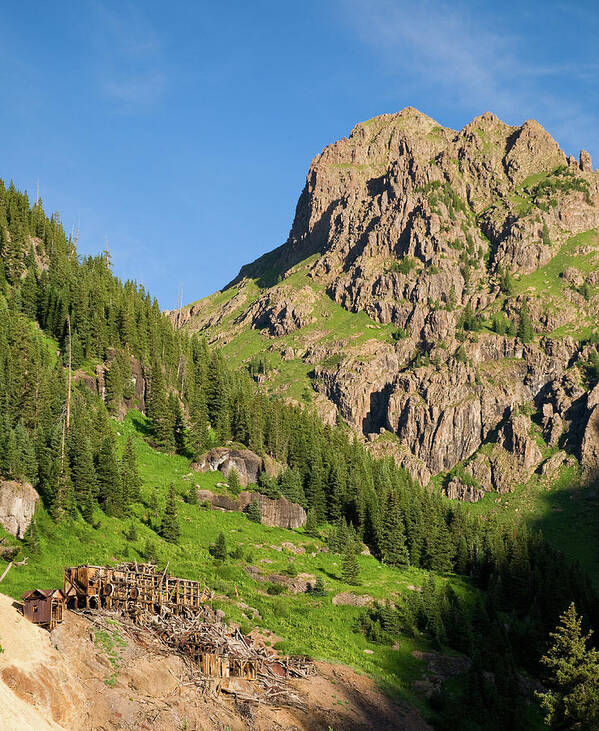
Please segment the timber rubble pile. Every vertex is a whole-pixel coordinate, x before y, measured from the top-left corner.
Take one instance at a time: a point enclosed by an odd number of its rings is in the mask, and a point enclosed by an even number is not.
[[[65,568],[64,597],[71,610],[89,619],[92,625],[110,630],[110,622],[117,620],[124,634],[149,651],[165,655],[174,652],[182,657],[188,670],[188,676],[177,679],[184,685],[194,685],[205,695],[216,696],[221,692],[233,695],[238,700],[301,707],[303,703],[286,682],[290,678],[307,678],[315,673],[314,663],[307,657],[282,657],[273,649],[244,635],[237,627],[224,624],[220,613],[207,604],[215,594],[199,582],[168,576],[166,568],[160,572],[153,564],[123,563],[114,567],[82,566]]]

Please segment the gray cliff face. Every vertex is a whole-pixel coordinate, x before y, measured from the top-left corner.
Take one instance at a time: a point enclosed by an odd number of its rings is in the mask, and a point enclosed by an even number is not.
[[[36,507],[39,501],[39,496],[35,489],[28,483],[13,481],[0,481],[0,523],[8,533],[22,540],[30,524],[35,512]]]
[[[268,498],[260,493],[244,491],[236,498],[225,495],[214,494],[209,490],[198,490],[198,500],[202,502],[206,501],[211,503],[214,508],[230,511],[243,511],[251,502],[256,501],[260,508],[263,524],[270,526],[275,526],[288,529],[295,529],[306,524],[307,515],[303,507],[282,497],[275,499]]]

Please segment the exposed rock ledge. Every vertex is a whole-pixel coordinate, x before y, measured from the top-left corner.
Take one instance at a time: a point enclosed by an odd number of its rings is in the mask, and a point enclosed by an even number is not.
[[[252,483],[257,483],[258,477],[264,470],[270,476],[278,476],[284,467],[270,458],[263,458],[248,449],[239,449],[224,447],[210,449],[195,462],[191,464],[191,469],[199,472],[220,471],[227,477],[233,467],[238,472],[241,486],[246,487]]]
[[[14,481],[0,481],[0,523],[7,532],[18,538],[23,537],[32,520],[39,498],[38,494],[31,484]]]
[[[225,510],[240,512],[255,499],[261,510],[263,525],[274,526],[290,529],[294,529],[304,525],[307,517],[304,508],[298,504],[289,501],[283,497],[272,499],[256,492],[244,491],[236,498],[226,495],[215,494],[208,490],[202,489],[198,491],[198,502],[208,501],[215,507]]]

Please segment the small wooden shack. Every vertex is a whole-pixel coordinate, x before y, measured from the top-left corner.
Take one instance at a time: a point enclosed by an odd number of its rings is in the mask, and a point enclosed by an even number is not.
[[[63,614],[66,598],[64,592],[60,589],[52,589],[48,590],[34,589],[23,594],[22,599],[24,603],[23,613],[26,618],[33,623],[46,627],[51,631],[57,624],[62,622],[63,618]]]

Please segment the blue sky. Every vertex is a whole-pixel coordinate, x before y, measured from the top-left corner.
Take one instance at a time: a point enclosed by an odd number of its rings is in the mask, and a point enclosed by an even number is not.
[[[144,283],[166,308],[175,305],[180,287],[187,303],[222,287],[244,264],[286,240],[310,160],[327,144],[349,133],[355,122],[412,105],[456,130],[487,109],[513,125],[533,116],[543,124],[569,154],[586,147],[599,165],[599,5],[595,2],[405,2],[401,0],[305,0],[301,3],[261,1],[252,2],[61,2],[50,3],[5,3],[0,22],[0,177],[34,193],[38,181],[46,209],[60,211],[66,230],[79,227],[79,247],[83,253],[97,253],[108,243],[117,275]]]

